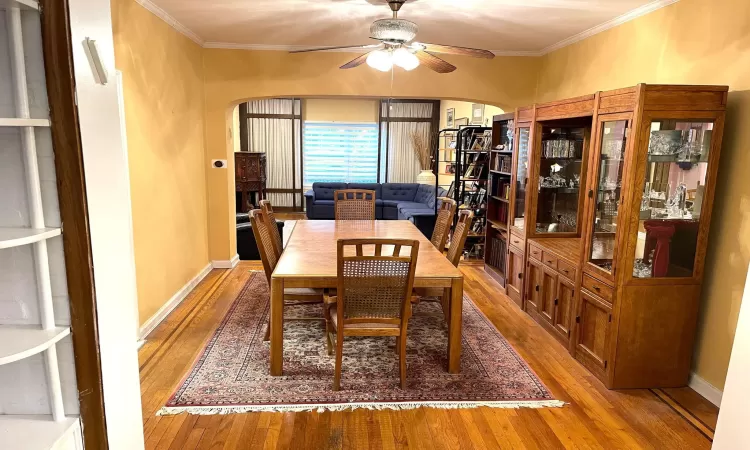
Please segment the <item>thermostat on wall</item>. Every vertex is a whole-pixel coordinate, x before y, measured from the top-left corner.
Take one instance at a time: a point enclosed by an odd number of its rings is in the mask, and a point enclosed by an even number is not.
[[[214,159],[213,161],[212,159],[211,167],[213,168],[222,169],[227,167],[227,160],[223,159]]]

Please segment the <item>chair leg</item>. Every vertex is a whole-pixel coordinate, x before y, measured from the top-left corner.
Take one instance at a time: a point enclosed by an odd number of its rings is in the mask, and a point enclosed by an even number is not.
[[[270,333],[271,329],[270,324],[270,319],[266,324],[266,329],[263,340],[266,341],[266,342],[270,340]]]
[[[400,353],[401,344],[401,340],[400,336],[397,336],[396,339],[396,344],[394,350],[397,355],[401,354]]]
[[[406,336],[400,336],[398,337],[400,372],[400,381],[401,389],[406,389]]]
[[[340,391],[340,384],[342,365],[343,343],[343,333],[339,331],[337,333],[336,357],[335,362],[335,369],[333,391]]]
[[[327,353],[329,357],[333,354],[332,333],[333,331],[327,313],[326,312],[325,332]]]

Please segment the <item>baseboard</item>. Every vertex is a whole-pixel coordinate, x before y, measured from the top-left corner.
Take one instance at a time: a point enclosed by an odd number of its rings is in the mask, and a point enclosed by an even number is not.
[[[144,340],[190,293],[209,273],[212,269],[213,265],[209,263],[192,279],[175,293],[161,308],[140,327],[139,332],[139,342]],[[139,344],[139,347],[144,344]]]
[[[719,408],[720,406],[723,394],[723,392],[709,383],[694,372],[690,376],[688,386]]]
[[[212,261],[212,267],[216,269],[231,269],[237,266],[239,262],[239,255],[237,254],[230,260],[216,260]]]

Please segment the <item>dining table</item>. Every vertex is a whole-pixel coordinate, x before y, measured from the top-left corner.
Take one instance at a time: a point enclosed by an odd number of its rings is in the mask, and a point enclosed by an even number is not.
[[[270,375],[277,376],[283,375],[283,342],[284,290],[288,288],[309,288],[332,289],[337,287],[337,240],[342,239],[411,239],[420,241],[415,273],[414,288],[443,288],[443,310],[448,324],[447,369],[449,373],[460,373],[463,291],[463,275],[445,256],[442,252],[438,251],[416,226],[408,220],[302,220],[297,222],[271,277],[270,318]],[[402,252],[409,251],[405,247]]]

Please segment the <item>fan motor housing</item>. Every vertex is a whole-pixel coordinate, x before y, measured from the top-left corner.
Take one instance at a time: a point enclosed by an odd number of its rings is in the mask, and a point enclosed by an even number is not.
[[[413,40],[416,36],[418,31],[418,27],[416,23],[401,19],[383,19],[373,22],[370,29],[371,37],[379,40],[400,42],[404,43]]]

